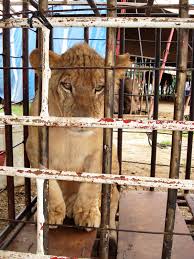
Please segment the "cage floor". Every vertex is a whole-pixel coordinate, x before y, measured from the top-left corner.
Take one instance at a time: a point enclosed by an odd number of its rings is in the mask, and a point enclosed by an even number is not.
[[[122,229],[138,230],[158,232],[163,232],[164,230],[166,207],[167,194],[163,192],[137,191],[126,191],[121,194],[120,207],[119,228]],[[135,233],[120,232],[118,240],[118,259],[156,259],[161,258],[163,241],[163,235]],[[172,259],[194,259],[194,242],[190,236],[174,236],[173,241]],[[175,232],[190,233],[181,214],[179,209],[177,207],[176,213]]]
[[[135,191],[124,191],[121,196],[119,208],[120,208],[119,227],[121,229],[125,229],[149,231],[154,231],[164,232],[164,226],[167,194],[163,192]],[[90,257],[96,236],[96,231],[88,232],[61,228],[49,230],[49,254],[58,256],[63,255],[67,256]],[[156,259],[161,258],[162,249],[163,235],[119,232],[118,245],[118,254],[117,259]],[[9,246],[7,250],[22,252],[27,252],[36,253],[36,227],[33,225],[26,225]],[[172,256],[173,259],[193,259],[194,249],[194,242],[190,236],[174,236]],[[179,209],[177,209],[176,214],[175,232],[190,233],[180,213]]]
[[[92,248],[94,244],[96,237],[96,231],[88,232],[74,229],[66,228],[59,228],[55,229],[49,229],[48,239],[49,247],[48,251],[50,255],[62,256],[63,255],[74,258],[72,256],[83,257],[90,257],[92,252]],[[35,225],[29,224],[24,227],[8,247],[7,250],[21,252],[36,253],[36,229]]]

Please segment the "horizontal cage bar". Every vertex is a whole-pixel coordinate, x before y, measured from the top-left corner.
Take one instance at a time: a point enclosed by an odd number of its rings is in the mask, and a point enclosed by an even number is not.
[[[70,259],[73,257],[59,256],[43,255],[33,254],[29,253],[25,253],[9,251],[4,251],[0,250],[0,259],[22,259],[26,258],[31,259]],[[80,258],[76,257],[74,257],[78,259]],[[84,259],[83,257],[82,259]],[[87,259],[86,257],[85,259]]]
[[[52,26],[59,27],[100,27],[131,28],[185,28],[194,29],[194,18],[180,18],[168,17],[170,18],[162,17],[105,17],[50,17],[46,19],[48,20]],[[17,18],[15,19],[11,18],[4,21],[0,20],[0,28],[14,28],[18,27],[25,28],[30,28],[29,19],[25,18]],[[32,18],[32,27],[40,28],[45,26],[36,18]]]
[[[98,119],[100,118],[76,117],[55,117],[51,116],[46,117],[36,116],[18,116],[18,117],[10,115],[6,115],[4,116],[0,116],[0,124],[9,125],[19,125],[40,126],[63,127],[70,128],[68,127],[89,128],[117,128],[115,129],[121,128],[126,129],[159,130],[194,131],[194,121],[186,121],[164,120],[135,120],[112,118],[104,118]]]
[[[43,179],[53,179],[69,181],[97,183],[100,184],[104,183],[107,184],[117,184],[127,186],[132,186],[151,187],[162,188],[185,189],[194,190],[194,181],[192,180],[175,179],[165,178],[158,178],[138,176],[121,175],[107,174],[106,175],[86,172],[80,173],[82,172],[62,171],[52,170],[48,169],[26,168],[18,168],[12,167],[0,166],[0,175],[15,176],[20,176],[32,178]]]

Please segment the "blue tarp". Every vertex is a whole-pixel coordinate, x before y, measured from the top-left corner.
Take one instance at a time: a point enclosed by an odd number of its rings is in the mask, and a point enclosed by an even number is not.
[[[59,38],[54,40],[54,51],[60,54],[64,52],[75,44],[78,43],[83,42],[84,36],[84,28],[62,28],[58,27],[53,29],[53,38]],[[11,45],[11,67],[22,67],[22,29],[15,28],[10,30]],[[89,33],[89,39],[90,37],[89,45],[97,51],[100,55],[105,56],[105,48],[106,28],[90,28]],[[11,72],[11,84],[12,102],[16,103],[23,100],[22,79],[22,70],[12,69]],[[29,98],[31,101],[34,97],[34,71],[30,69],[29,72]],[[36,40],[36,33],[34,28],[33,30],[29,30],[29,53],[35,48]],[[4,99],[3,82],[3,70],[1,69],[0,72],[0,78],[1,82],[0,89],[0,97]],[[2,33],[0,33],[0,54],[2,53]],[[0,55],[0,64],[1,67],[3,66],[3,60],[2,55]],[[71,11],[70,14],[80,13],[77,11]],[[72,9],[78,9],[79,7],[73,5]],[[84,13],[93,13],[89,9],[88,11],[84,11]],[[60,7],[56,7],[58,11]]]

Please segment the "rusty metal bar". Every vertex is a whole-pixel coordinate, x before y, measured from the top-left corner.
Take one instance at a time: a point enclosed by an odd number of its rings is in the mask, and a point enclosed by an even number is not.
[[[175,179],[163,178],[158,178],[138,176],[118,175],[108,174],[98,174],[91,172],[87,172],[79,173],[81,172],[64,171],[60,171],[48,169],[24,168],[17,168],[0,166],[0,173],[5,175],[12,176],[20,176],[43,179],[55,179],[67,181],[85,182],[89,183],[106,184],[116,184],[128,186],[132,186],[155,187],[166,188],[183,189],[187,189],[194,190],[194,180]]]
[[[32,0],[29,0],[29,3],[36,9],[38,9],[38,5],[36,1]]]
[[[94,13],[96,16],[100,16],[100,13],[96,5],[94,0],[87,0],[87,1],[89,5],[92,9]]]
[[[62,17],[64,18],[58,17],[48,17],[47,19],[51,24],[52,26],[59,27],[89,27],[124,28],[178,28],[183,28],[194,29],[194,18],[181,18],[169,17],[164,19],[164,17]],[[0,21],[0,28],[15,28],[19,27],[24,28],[30,28],[29,20],[26,18],[11,18],[4,21]],[[36,18],[32,18],[32,26],[35,28],[41,28],[45,26]]]
[[[161,82],[162,76],[165,69],[165,67],[169,53],[170,47],[171,45],[174,32],[174,28],[172,28],[170,32],[170,34],[167,41],[165,52],[164,57],[162,62],[162,66],[160,67],[164,70],[160,70],[160,77],[159,81]]]
[[[185,179],[190,179],[191,171],[192,156],[193,144],[193,132],[189,132],[188,134],[187,155],[186,164]],[[191,89],[190,106],[190,111],[189,120],[193,121],[194,119],[194,84],[194,71],[192,71],[191,85]],[[194,30],[192,30],[192,67],[194,67]],[[188,193],[188,191],[185,191],[185,193]]]
[[[38,46],[40,50],[41,55],[42,67],[42,71],[41,76],[38,77],[38,82],[39,104],[39,111],[41,117],[49,117],[48,108],[48,90],[49,80],[51,73],[49,66],[49,49],[51,45],[50,36],[50,32],[45,26],[40,30],[38,30]],[[49,229],[47,224],[43,224],[48,222],[48,180],[44,181],[37,179],[37,253],[44,254],[48,254],[48,233]],[[49,146],[48,139],[48,127],[39,128],[39,162],[40,168],[48,168],[48,144]],[[38,10],[44,15],[48,8],[48,0],[39,0]]]
[[[47,240],[48,232],[48,225],[44,224],[48,219],[48,209],[47,211],[48,203],[48,181],[45,181],[38,178],[37,183],[37,253],[43,254],[48,252],[48,238]],[[48,90],[49,80],[51,73],[49,66],[49,30],[46,28],[42,28],[42,33],[41,38],[42,42],[41,46],[42,54],[42,78],[41,91],[42,89],[41,98],[41,110],[40,115],[43,119],[43,117],[48,117]],[[39,132],[40,146],[40,168],[48,168],[48,127],[43,127]]]
[[[106,229],[109,227],[110,215],[110,202],[111,186],[103,184],[102,186],[101,209],[101,226],[103,229],[100,234],[100,244],[99,249],[100,259],[108,259],[109,255],[109,231]],[[104,116],[107,117],[113,118],[114,108],[114,92],[115,70],[105,70],[105,87],[104,92],[105,90],[104,107]],[[113,129],[103,129],[103,157],[102,174],[111,174],[112,162],[112,149]],[[115,64],[116,40],[116,28],[108,28],[106,36],[106,49],[105,66],[111,66]],[[107,0],[107,4],[108,8],[114,8],[116,5],[116,0]],[[108,17],[116,17],[116,10],[113,11],[108,11],[107,14]]]
[[[138,9],[138,8],[143,9],[145,9],[149,6],[145,3],[133,2],[128,2],[122,3],[124,2],[120,1],[118,2],[117,3],[117,7],[123,8],[128,7]],[[155,8],[159,8],[159,9],[163,8],[174,9],[179,9],[179,5],[177,4],[173,4],[174,3],[170,4],[153,4],[154,9]],[[88,3],[87,1],[80,1],[69,0],[65,1],[66,6],[67,5],[86,5],[87,7]],[[51,5],[64,5],[64,3],[65,2],[60,1],[48,1],[48,4]],[[95,1],[96,5],[105,6],[107,6],[106,2]],[[193,5],[191,3],[189,6],[189,9],[194,9]],[[21,1],[18,1],[13,4],[21,4]],[[31,1],[33,0],[29,0]]]
[[[87,44],[89,44],[89,29],[90,28],[86,27],[84,29],[84,39]]]
[[[119,93],[119,97],[118,114],[118,118],[123,118],[124,104],[124,89],[125,79],[122,79],[120,82]],[[117,153],[119,164],[119,174],[121,174],[122,170],[122,136],[122,129],[118,129],[118,138]],[[121,29],[120,30],[120,54],[124,54],[125,50],[125,29],[123,28]]]
[[[60,256],[44,255],[40,255],[29,253],[25,253],[9,251],[0,251],[0,258],[3,259],[22,259],[26,258],[31,259],[73,259],[71,258],[81,259],[81,258],[76,257]],[[83,259],[89,259],[90,258],[85,258]]]
[[[159,70],[157,70],[155,71],[154,90],[154,102],[153,119],[156,120],[158,119],[158,114],[159,96],[159,83],[160,85],[159,78]],[[157,143],[157,131],[155,130],[153,130],[152,135],[152,142],[151,161],[151,172],[150,176],[153,177],[155,177],[156,169],[156,161]],[[161,46],[161,29],[156,29],[155,34],[155,38],[156,42],[155,47],[155,59],[156,57],[155,63],[155,67],[160,67]],[[151,188],[149,189],[152,191],[155,189]]]
[[[4,111],[5,115],[11,115],[12,111],[11,110],[11,77],[10,72],[9,70],[5,70],[3,71],[4,81],[4,100],[5,104],[4,107]],[[13,146],[12,126],[10,125],[6,125],[5,128],[5,139],[6,161],[6,165],[9,166],[13,166],[13,150],[12,146]],[[12,177],[7,177],[7,184],[8,206],[8,217],[14,219],[15,217],[15,210],[14,189],[14,178]],[[4,52],[3,59],[3,66],[8,67],[10,67],[10,30],[8,29],[3,29],[3,54]],[[3,0],[3,16],[5,19],[9,18],[9,15],[4,15],[4,13],[9,14],[10,10],[10,0]]]
[[[182,121],[170,120],[148,120],[144,119],[134,120],[115,118],[104,118],[98,119],[100,118],[72,117],[54,117],[52,116],[44,118],[39,116],[21,116],[17,117],[8,115],[6,116],[0,116],[0,124],[11,125],[18,125],[41,126],[64,127],[69,127],[92,128],[113,128],[117,129],[119,128],[128,129],[151,130],[163,130],[190,131],[194,131],[194,121],[186,121],[180,120]]]
[[[176,92],[175,96],[174,119],[176,120],[182,120],[184,112],[184,93],[186,78],[186,73],[188,53],[188,45],[189,33],[188,29],[180,29],[178,32],[178,49],[177,66],[182,69],[177,73],[176,78]],[[169,259],[171,258],[173,239],[173,235],[172,233],[174,229],[175,218],[176,206],[177,194],[177,190],[169,189],[168,192],[167,204],[166,215],[165,228],[165,232],[169,232],[172,234],[164,235],[162,257],[162,259]],[[176,131],[173,132],[172,141],[171,157],[170,166],[170,178],[179,178],[180,159],[181,153],[182,136],[182,132]],[[188,0],[179,0],[180,7],[179,12],[179,16],[184,18],[188,16]]]
[[[147,0],[147,7],[145,11],[146,16],[150,16],[151,11],[154,3],[154,0]]]
[[[29,114],[29,97],[28,80],[29,82],[28,70],[24,68],[23,71],[23,114],[24,116],[28,116]],[[29,53],[28,46],[28,29],[26,28],[25,27],[22,31],[22,47],[23,53],[22,58],[23,64],[22,62],[23,67],[27,67],[29,66],[28,57]],[[31,179],[27,178],[25,180],[25,202],[26,206],[29,206],[31,202],[31,185],[30,180]],[[26,142],[28,135],[28,127],[26,126],[23,127],[24,143],[24,166],[26,167],[30,167],[30,164],[27,156],[26,149]],[[28,4],[27,2],[23,2],[23,10],[24,12],[28,10]],[[23,18],[25,18],[29,16],[27,14],[23,14]]]

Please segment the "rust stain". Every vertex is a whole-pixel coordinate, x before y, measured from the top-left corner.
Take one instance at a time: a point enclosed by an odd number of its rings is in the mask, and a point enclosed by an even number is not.
[[[49,258],[52,259],[77,259],[79,258],[75,256],[71,257],[63,257],[53,256]]]
[[[109,122],[107,123],[111,122],[114,122],[114,119],[110,118],[103,118],[98,121],[99,122]]]
[[[43,230],[44,225],[41,223],[40,224],[40,230]]]
[[[76,172],[76,173],[79,177],[82,176],[82,172]]]

